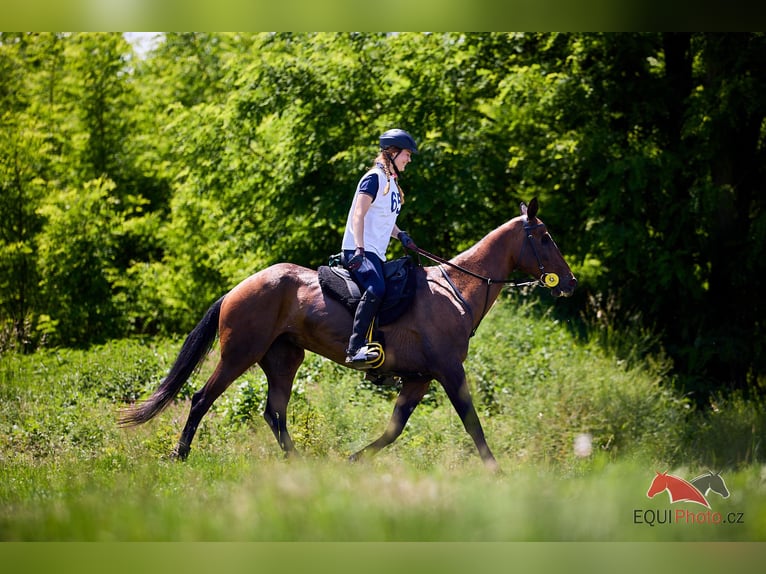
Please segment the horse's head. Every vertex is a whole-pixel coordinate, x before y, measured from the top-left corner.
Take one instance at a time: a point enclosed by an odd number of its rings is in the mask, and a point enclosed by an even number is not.
[[[667,473],[656,472],[656,475],[651,484],[647,493],[647,498],[652,498],[659,493],[663,491],[667,488]]]
[[[516,268],[537,278],[547,287],[551,289],[551,294],[555,297],[572,295],[577,283],[576,279],[544,224],[537,216],[539,205],[536,197],[530,201],[529,206],[521,202],[521,220],[525,237],[523,245],[516,264]]]
[[[730,494],[723,479],[720,475],[720,473],[716,473],[709,471],[711,479],[708,486],[712,490],[724,498],[728,498]]]

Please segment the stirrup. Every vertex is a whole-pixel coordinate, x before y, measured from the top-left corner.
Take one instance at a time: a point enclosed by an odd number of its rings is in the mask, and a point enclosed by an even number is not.
[[[377,342],[368,342],[356,351],[348,354],[345,362],[355,367],[365,369],[371,369],[378,368],[385,361],[385,354],[382,345]]]
[[[373,320],[368,328],[366,336],[366,342],[363,346],[356,350],[348,350],[345,362],[349,365],[362,370],[375,369],[381,366],[385,360],[385,353],[382,345],[378,342],[372,341],[374,325],[375,321]]]

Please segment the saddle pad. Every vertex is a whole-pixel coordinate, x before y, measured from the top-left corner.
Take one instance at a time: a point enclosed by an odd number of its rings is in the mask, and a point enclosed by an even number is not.
[[[382,326],[392,322],[399,318],[409,307],[414,297],[416,286],[416,268],[412,260],[408,257],[404,257],[384,263],[384,273],[386,284],[386,293],[378,314],[378,324]],[[344,305],[350,313],[354,313],[361,297],[361,292],[359,287],[345,268],[338,266],[319,266],[318,271],[318,278],[320,286],[326,294]]]

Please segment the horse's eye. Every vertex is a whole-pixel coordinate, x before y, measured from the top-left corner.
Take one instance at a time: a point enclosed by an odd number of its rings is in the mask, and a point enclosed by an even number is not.
[[[547,244],[551,241],[551,237],[547,233],[542,236],[541,241],[542,244]]]

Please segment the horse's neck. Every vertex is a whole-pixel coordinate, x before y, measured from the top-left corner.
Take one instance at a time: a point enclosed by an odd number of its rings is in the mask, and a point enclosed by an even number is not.
[[[453,258],[452,262],[465,268],[476,274],[496,280],[506,279],[511,273],[521,245],[515,246],[514,239],[524,236],[518,231],[521,225],[520,218],[515,218],[492,231],[470,248]]]
[[[502,283],[497,282],[508,278],[512,271],[521,246],[517,239],[524,236],[519,231],[521,225],[518,217],[491,232],[472,247],[453,258],[451,262],[477,275],[494,280],[491,285],[480,279],[461,272],[449,272],[458,288],[472,309],[475,329],[496,299],[503,287]]]

